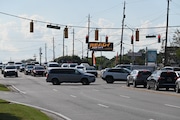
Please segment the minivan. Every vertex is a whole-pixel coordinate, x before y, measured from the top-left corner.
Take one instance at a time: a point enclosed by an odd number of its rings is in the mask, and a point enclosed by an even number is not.
[[[49,70],[46,76],[46,82],[50,82],[54,85],[60,85],[62,83],[82,83],[84,85],[88,85],[93,82],[95,82],[96,78],[95,75],[83,72],[77,69],[73,68],[55,68],[57,69],[53,69]]]

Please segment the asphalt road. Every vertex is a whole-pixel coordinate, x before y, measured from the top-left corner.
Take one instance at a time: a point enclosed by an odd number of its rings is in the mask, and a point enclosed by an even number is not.
[[[53,85],[50,83],[46,83],[45,77],[35,77],[28,75],[24,75],[23,73],[19,73],[19,77],[8,77],[4,78],[0,73],[0,83],[3,84],[12,86],[16,92],[0,92],[0,98],[11,101],[18,102],[40,108],[56,114],[67,120],[180,120],[180,94],[175,93],[173,90],[168,91],[162,90],[160,91],[148,90],[142,87],[137,88],[127,87],[124,82],[116,82],[113,84],[108,84],[100,78],[97,78],[95,83],[88,85],[83,85],[79,83],[74,84],[68,83],[64,83],[60,85]]]

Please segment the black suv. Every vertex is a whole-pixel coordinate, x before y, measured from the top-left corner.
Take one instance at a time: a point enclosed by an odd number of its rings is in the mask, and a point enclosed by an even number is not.
[[[154,71],[151,75],[151,76],[148,77],[147,82],[147,89],[154,88],[155,90],[159,90],[159,88],[166,88],[166,90],[169,90],[169,88],[174,88],[174,90],[176,86],[175,83],[177,79],[178,78],[177,73],[172,70],[158,70]]]
[[[138,85],[143,85],[145,88],[147,84],[146,81],[146,79],[153,73],[149,70],[145,69],[136,69],[138,70],[134,70],[130,73],[131,74],[127,76],[127,84],[125,84],[129,87],[130,85],[134,85],[132,86],[135,87]]]

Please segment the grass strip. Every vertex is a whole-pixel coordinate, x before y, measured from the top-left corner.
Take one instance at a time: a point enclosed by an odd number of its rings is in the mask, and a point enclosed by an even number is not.
[[[11,91],[4,85],[0,84],[0,91]]]
[[[40,111],[40,110],[30,107],[18,104],[11,103],[7,101],[3,100],[0,99],[0,119],[3,120],[51,120],[51,118],[50,118],[45,114]]]

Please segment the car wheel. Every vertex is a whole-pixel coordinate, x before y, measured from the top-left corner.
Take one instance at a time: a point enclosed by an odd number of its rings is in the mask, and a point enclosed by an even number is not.
[[[111,83],[111,85],[114,81],[112,77],[111,76],[107,76],[109,77],[106,77],[106,81],[107,83]]]
[[[129,87],[130,87],[130,84],[128,80],[127,79],[126,86]]]
[[[170,88],[166,87],[166,91],[170,90],[168,89]]]
[[[90,84],[88,80],[88,79],[83,78],[81,81],[82,83],[82,85],[89,85]]]
[[[147,87],[147,83],[144,83],[143,87],[144,86],[145,89]]]
[[[4,72],[4,77],[6,77],[6,74]]]
[[[146,87],[147,89],[151,89],[150,85],[147,83]]]
[[[53,80],[52,78],[52,84],[55,85],[60,85],[60,83],[58,79],[54,78]]]
[[[159,84],[157,83],[155,83],[154,88],[157,92],[159,89]]]
[[[137,87],[136,81],[133,81],[133,87],[137,88],[135,87]]]
[[[176,93],[180,93],[179,83],[178,85],[177,83],[175,89]]]

